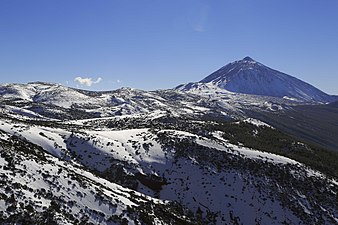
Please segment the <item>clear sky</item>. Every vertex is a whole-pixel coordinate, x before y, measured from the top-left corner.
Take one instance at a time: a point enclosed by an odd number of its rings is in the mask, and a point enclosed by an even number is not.
[[[14,0],[0,0],[0,83],[24,83],[32,81],[46,81],[93,90],[111,90],[123,86],[149,90],[169,88],[191,81],[198,81],[229,62],[249,56],[266,65],[299,78],[331,94],[338,94],[338,0],[332,0],[198,0]]]

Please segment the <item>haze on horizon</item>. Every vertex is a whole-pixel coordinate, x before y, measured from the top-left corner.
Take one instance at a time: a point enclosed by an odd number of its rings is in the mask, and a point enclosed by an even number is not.
[[[0,2],[0,83],[23,83],[37,81],[60,83],[64,85],[92,90],[110,90],[125,86],[148,90],[171,88],[183,83],[200,80],[226,64],[248,56],[272,68],[299,78],[330,94],[337,94],[338,72],[338,2],[333,0],[324,1],[307,0],[293,1],[289,0],[274,2],[268,0],[250,1],[241,0],[213,1],[202,0],[172,1],[138,1],[134,0],[122,1],[83,1],[5,0]]]

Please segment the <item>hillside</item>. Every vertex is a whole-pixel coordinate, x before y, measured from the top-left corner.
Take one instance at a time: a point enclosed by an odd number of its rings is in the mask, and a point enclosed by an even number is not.
[[[1,223],[34,224],[225,224],[250,224],[254,221],[260,224],[333,224],[338,222],[338,181],[337,154],[307,143],[284,133],[269,124],[249,117],[249,113],[279,113],[297,106],[297,102],[281,98],[229,93],[225,91],[215,94],[219,90],[200,92],[199,94],[168,90],[150,92],[125,88],[109,92],[91,92],[64,87],[56,84],[32,83],[27,85],[19,84],[1,86],[0,145],[1,178],[0,193]]]

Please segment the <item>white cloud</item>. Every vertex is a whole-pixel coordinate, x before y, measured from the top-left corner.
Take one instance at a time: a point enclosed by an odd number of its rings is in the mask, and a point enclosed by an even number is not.
[[[92,82],[95,84],[99,83],[103,80],[100,76],[96,81]]]
[[[87,78],[77,77],[73,80],[76,82],[81,83],[79,84],[87,86],[89,87],[93,85],[94,84],[100,83],[103,79],[101,77],[97,78],[94,82],[93,78]]]

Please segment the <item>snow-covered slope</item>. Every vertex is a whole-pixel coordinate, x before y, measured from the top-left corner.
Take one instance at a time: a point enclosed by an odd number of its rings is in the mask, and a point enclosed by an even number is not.
[[[211,115],[225,119],[243,117],[244,115],[243,109],[276,111],[278,109],[282,109],[284,105],[291,105],[299,103],[293,100],[270,97],[231,93],[220,89],[206,89],[205,92],[189,93],[173,90],[146,91],[129,88],[122,88],[114,91],[98,92],[80,90],[67,87],[57,84],[53,84],[37,82],[38,83],[0,85],[0,106],[5,114],[12,114],[16,116],[35,118],[56,119],[78,119],[104,117],[112,117],[120,115],[153,114],[153,116],[162,116],[168,113],[177,116],[191,116],[191,117]]]
[[[251,115],[270,112],[278,115],[294,105],[304,104],[304,100],[229,92],[211,83],[201,83],[190,91],[172,90],[146,91],[127,88],[104,92],[95,92],[75,89],[55,84],[36,82],[38,83],[0,85],[0,223],[7,224],[202,224],[267,224],[333,224],[338,222],[338,206],[336,200],[338,189],[337,179],[338,175],[337,155],[318,148],[282,133],[267,121],[261,121]]]
[[[61,224],[70,224],[90,222],[94,224],[250,224],[254,221],[261,224],[311,224],[315,223],[332,224],[338,221],[336,197],[338,190],[338,182],[331,176],[316,170],[296,160],[273,153],[248,147],[236,141],[235,134],[245,133],[254,139],[264,137],[272,131],[274,137],[278,132],[265,123],[253,119],[225,124],[212,121],[181,119],[166,115],[155,118],[137,115],[62,121],[50,121],[41,119],[31,120],[2,117],[0,123],[0,171],[2,178],[0,207],[2,212],[0,219],[13,222],[22,221],[24,215],[37,221],[43,218]],[[303,158],[315,150],[303,143],[298,143],[291,140],[282,144],[284,152],[290,147],[292,152],[299,152]],[[287,136],[283,136],[274,140],[284,140]],[[242,127],[250,129],[247,133]]]
[[[184,208],[172,202],[156,199],[96,176],[89,168],[85,168],[73,161],[62,160],[58,157],[54,157],[40,149],[40,145],[36,145],[29,141],[1,131],[0,138],[0,224],[7,224],[131,224],[146,224],[150,221],[158,221],[157,224],[177,224],[182,222],[188,224],[196,224],[192,218],[187,218]],[[28,139],[40,143],[38,134],[32,132]],[[167,213],[162,213],[165,208]]]
[[[337,98],[327,94],[309,84],[289,75],[272,69],[256,61],[249,57],[245,57],[244,59],[230,63],[198,82],[178,86],[177,89],[186,91],[195,90],[201,87],[209,86],[209,88],[217,87],[231,92],[255,95],[273,96],[275,97],[297,99],[310,102],[329,102],[333,101]]]

